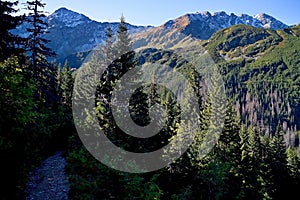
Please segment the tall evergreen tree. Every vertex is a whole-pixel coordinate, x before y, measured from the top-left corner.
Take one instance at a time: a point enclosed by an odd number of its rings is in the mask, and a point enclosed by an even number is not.
[[[116,44],[113,44],[113,33],[111,29],[110,24],[107,28],[106,36],[107,36],[103,52],[104,62],[106,68],[104,73],[105,75],[101,78],[97,92],[97,97],[103,102],[108,102],[111,96],[111,92],[113,89],[116,83],[129,69],[133,68],[134,64],[133,62],[134,54],[131,50],[130,40],[129,40],[126,23],[125,24],[125,19],[122,15],[121,22],[118,29],[117,38]]]
[[[298,154],[296,149],[289,148],[287,151],[287,158],[289,174],[289,181],[288,181],[290,184],[289,191],[288,191],[290,195],[289,195],[290,197],[294,196],[298,194],[298,190],[300,186],[300,158]]]
[[[242,182],[238,172],[238,167],[241,159],[240,154],[240,144],[239,146],[240,137],[239,139],[240,126],[239,122],[235,114],[233,107],[229,107],[227,110],[222,131],[215,147],[213,151],[212,158],[214,158],[210,162],[218,164],[222,166],[217,168],[217,170],[222,170],[212,172],[220,175],[216,178],[223,180],[222,181],[218,180],[221,185],[217,185],[217,187],[223,188],[219,190],[223,199],[233,199],[237,197],[240,186]]]
[[[241,160],[239,168],[239,173],[242,180],[240,196],[245,198],[262,199],[269,199],[270,197],[268,186],[269,177],[267,177],[268,171],[264,171],[267,163],[263,163],[263,157],[261,138],[257,129],[253,127],[250,127],[246,130],[242,130],[240,134],[241,138]]]
[[[109,64],[114,60],[115,56],[115,49],[113,45],[114,41],[113,40],[113,31],[110,24],[108,24],[106,32],[106,39],[104,49],[105,57],[110,60],[108,60]]]
[[[125,21],[125,17],[122,15],[121,17],[119,26],[117,32],[117,39],[116,46],[117,56],[119,57],[123,55],[123,54],[127,54],[128,52],[132,51],[131,44],[128,33],[128,29],[126,24]]]
[[[19,55],[24,51],[19,48],[17,48],[17,46],[22,40],[21,38],[16,35],[15,35],[10,32],[11,30],[16,28],[18,25],[22,23],[23,16],[16,16],[16,13],[19,11],[13,7],[18,6],[18,1],[12,2],[8,1],[4,1],[0,0],[0,34],[1,35],[0,40],[0,62],[2,62],[8,58],[9,57],[13,55],[19,56]]]
[[[114,72],[116,72],[116,76],[118,79],[120,78],[127,72],[134,67],[135,64],[133,58],[134,60],[134,52],[132,49],[127,27],[124,16],[122,16],[120,20],[120,22],[117,33],[117,39],[115,44],[116,54],[115,58],[117,58],[118,59],[113,66]]]
[[[111,27],[109,23],[107,29],[106,34],[106,38],[105,45],[103,49],[104,50],[103,55],[105,60],[105,64],[107,65],[111,65],[113,61],[117,58],[116,51],[116,50],[113,43],[113,32]],[[107,67],[106,74],[106,81],[110,81],[112,78],[112,73],[111,68]]]
[[[61,65],[56,63],[56,61],[55,61],[52,63],[53,67],[57,69],[56,76],[57,83],[56,86],[56,94],[59,98],[59,102],[57,102],[61,104],[62,102],[62,90],[61,88],[63,80],[62,75]]]
[[[55,102],[58,98],[55,96],[56,84],[56,77],[55,79],[56,70],[54,66],[49,63],[49,58],[55,56],[55,53],[51,49],[47,47],[48,40],[44,38],[44,37],[47,32],[48,25],[45,19],[45,14],[42,9],[45,7],[45,3],[42,2],[42,0],[34,0],[32,1],[27,1],[26,4],[28,12],[28,16],[25,21],[30,25],[27,29],[29,34],[26,45],[29,55],[28,57],[31,63],[32,73],[34,83],[37,85],[37,90],[35,96],[41,98],[41,101],[51,103]]]
[[[278,126],[276,132],[271,141],[270,145],[271,151],[271,155],[272,159],[270,165],[272,176],[272,184],[274,193],[272,194],[272,198],[276,199],[280,199],[281,197],[285,196],[285,192],[289,186],[287,181],[288,179],[287,157],[286,151],[287,149],[284,139],[284,133],[281,128],[282,127]]]
[[[235,113],[233,109],[233,107],[231,107],[227,109],[227,111],[224,122],[224,126],[221,134],[216,146],[216,152],[224,162],[229,162],[236,166],[239,162],[240,158],[240,148],[239,144],[240,138],[239,139],[240,126],[238,121],[236,117],[235,118]]]
[[[299,187],[300,181],[300,158],[298,154],[296,149],[289,148],[287,151],[287,159],[289,172],[292,177],[296,180],[297,180],[297,184]]]
[[[63,69],[61,73],[61,79],[60,83],[62,94],[62,102],[66,109],[70,111],[72,106],[72,96],[74,80],[73,81],[72,71],[67,61],[66,61],[64,65]]]
[[[29,25],[28,29],[27,30],[29,34],[28,39],[28,41],[26,45],[27,47],[27,51],[31,53],[29,57],[32,63],[34,70],[38,70],[36,68],[43,64],[44,65],[49,65],[47,58],[55,55],[52,51],[51,49],[46,46],[49,41],[50,40],[45,39],[44,36],[47,32],[48,24],[45,20],[46,16],[44,11],[42,10],[45,6],[46,4],[41,1],[43,0],[35,0],[31,1],[27,1],[26,4],[26,8],[28,11],[28,18],[27,16],[25,20]]]

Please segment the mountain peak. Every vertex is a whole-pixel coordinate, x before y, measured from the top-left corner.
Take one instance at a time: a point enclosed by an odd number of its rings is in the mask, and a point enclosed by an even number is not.
[[[55,11],[49,16],[53,15],[54,16],[59,15],[63,15],[67,14],[72,15],[80,15],[80,14],[74,11],[70,10],[65,7],[62,7],[60,8]]]
[[[277,21],[275,18],[265,13],[260,13],[254,16],[254,18],[255,18],[262,22],[262,23],[266,23],[270,21]]]
[[[288,27],[287,25],[283,23],[271,16],[265,13],[260,13],[256,15],[255,14],[254,18],[260,21],[262,24],[264,28],[275,29],[289,28]]]
[[[218,11],[220,12],[216,12],[212,15],[215,16],[228,16],[228,14],[224,11]]]
[[[207,11],[203,12],[189,13],[175,19],[169,20],[164,24],[158,27],[153,28],[141,34],[134,36],[134,47],[138,48],[146,46],[149,46],[157,48],[167,47],[169,48],[179,43],[182,37],[187,38],[198,39],[203,40],[207,40],[216,32],[221,29],[222,29],[237,25],[245,25],[254,27],[259,28],[266,28],[274,30],[282,29],[289,27],[287,25],[264,13],[255,16],[251,16],[247,14],[241,14],[237,15],[233,13],[228,14],[224,11],[216,12],[212,14]]]
[[[253,26],[259,28],[266,28],[276,30],[290,27],[285,24],[271,16],[265,13],[261,13],[254,16],[251,16],[247,14],[242,14],[236,15],[232,13],[230,15],[223,11],[216,12],[212,14],[207,11],[202,12],[190,13],[173,20],[170,20],[166,25],[174,25],[169,27],[178,27],[183,28],[187,25],[193,23],[197,23],[198,26],[202,24],[202,27],[208,29],[215,29],[214,31],[220,28],[225,28],[234,25],[243,24]]]
[[[55,21],[59,23],[63,23],[65,26],[70,27],[74,27],[78,25],[92,21],[87,17],[84,15],[70,10],[64,7],[57,9],[53,14],[52,13],[49,17],[49,21]]]
[[[262,19],[265,18],[274,18],[269,15],[265,13],[260,13],[256,15],[253,17]]]
[[[74,12],[70,10],[65,7],[62,7],[58,9],[53,13],[62,12]]]
[[[201,12],[197,12],[195,13],[196,15],[209,16],[210,18],[211,14],[209,11],[203,11]]]

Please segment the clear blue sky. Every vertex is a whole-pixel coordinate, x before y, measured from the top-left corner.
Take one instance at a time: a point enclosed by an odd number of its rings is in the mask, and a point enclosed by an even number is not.
[[[276,18],[289,25],[297,24],[300,23],[300,0],[43,0],[43,2],[47,4],[45,10],[51,13],[62,6],[83,14],[97,21],[111,21],[109,22],[118,21],[123,12],[127,22],[137,25],[160,25],[167,21],[178,17],[187,13],[193,13],[199,11],[211,11],[209,12],[225,11],[230,14],[231,13],[239,14],[242,13],[253,15],[260,13],[266,13]],[[25,2],[25,0],[18,0],[21,2]]]

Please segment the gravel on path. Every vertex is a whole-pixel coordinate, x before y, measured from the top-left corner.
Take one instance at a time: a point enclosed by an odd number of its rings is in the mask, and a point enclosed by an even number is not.
[[[58,152],[52,156],[47,158],[34,172],[30,174],[29,181],[27,184],[27,192],[28,194],[25,200],[68,200],[69,184],[64,170],[66,165],[66,159],[62,156],[62,152]]]

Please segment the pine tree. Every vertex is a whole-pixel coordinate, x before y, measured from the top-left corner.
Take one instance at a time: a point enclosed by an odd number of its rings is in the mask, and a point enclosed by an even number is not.
[[[113,46],[112,41],[112,32],[110,26],[108,26],[106,43],[105,44],[103,53],[104,61],[100,67],[105,67],[104,74],[100,79],[99,84],[97,88],[96,95],[96,102],[97,108],[96,108],[100,123],[100,125],[109,136],[110,134],[111,140],[117,141],[121,141],[122,145],[127,145],[122,138],[118,137],[123,134],[117,134],[120,130],[116,125],[113,118],[111,108],[111,100],[112,92],[118,80],[127,72],[135,66],[134,57],[134,53],[131,49],[130,43],[129,39],[126,25],[124,17],[122,17],[118,30],[116,43]],[[115,50],[117,51],[115,54]]]
[[[300,158],[298,154],[296,149],[289,148],[287,151],[287,165],[289,172],[289,178],[288,182],[290,186],[289,188],[288,186],[289,191],[288,191],[290,195],[288,196],[292,197],[298,194],[298,190],[300,186]]]
[[[241,160],[239,168],[239,177],[240,175],[242,180],[240,196],[252,199],[269,199],[270,195],[267,186],[268,181],[265,176],[268,172],[264,170],[265,163],[263,163],[262,145],[261,140],[259,133],[255,127],[249,127],[246,132],[243,128],[240,134],[241,140]],[[256,188],[260,188],[259,190]]]
[[[44,11],[40,10],[45,7],[45,3],[42,2],[42,0],[35,0],[26,2],[27,10],[29,11],[28,16],[25,20],[29,25],[27,29],[29,35],[27,39],[26,45],[27,49],[26,50],[30,53],[28,57],[31,63],[33,81],[37,86],[37,91],[35,92],[35,96],[40,98],[41,102],[53,103],[58,100],[55,95],[56,85],[56,77],[55,79],[56,69],[48,61],[49,58],[55,56],[55,54],[51,49],[46,46],[49,41],[46,39],[44,37],[47,32],[48,25],[45,20],[45,16]]]
[[[23,17],[21,16],[15,16],[15,14],[19,11],[13,7],[18,6],[18,1],[12,2],[8,1],[4,1],[0,0],[0,36],[1,34],[0,41],[0,62],[2,62],[12,55],[20,56],[24,51],[17,47],[22,41],[22,39],[16,35],[12,34],[10,30],[14,29],[19,25],[22,23]]]
[[[56,63],[55,61],[52,65],[57,69],[56,76],[57,83],[56,86],[56,94],[59,98],[58,103],[61,104],[62,104],[62,90],[61,88],[63,80],[62,79],[62,72],[61,65]]]
[[[106,39],[104,49],[104,53],[106,58],[109,59],[108,62],[110,65],[113,60],[114,62],[115,57],[115,49],[113,45],[113,31],[110,24],[109,23],[106,31]]]
[[[129,38],[127,25],[126,25],[124,16],[122,16],[120,20],[121,20],[118,28],[117,35],[117,39],[114,47],[116,50],[116,54],[115,58],[117,58],[118,59],[114,61],[116,62],[112,65],[114,76],[118,79],[131,69],[134,68],[135,63],[133,59],[135,54],[132,50],[131,43]]]
[[[105,44],[103,50],[104,61],[107,66],[111,65],[116,58],[117,58],[116,53],[116,51],[113,42],[113,32],[111,27],[109,23],[106,32],[106,39]],[[110,81],[111,80],[113,75],[110,67],[107,67],[106,72],[106,81]]]
[[[27,47],[27,51],[31,53],[29,57],[35,70],[39,65],[44,64],[49,65],[47,58],[55,55],[51,50],[51,49],[46,46],[49,41],[43,37],[47,32],[48,24],[45,20],[46,16],[44,12],[45,11],[39,10],[44,8],[46,4],[41,1],[43,0],[35,0],[31,1],[27,1],[26,4],[27,8],[25,8],[29,11],[28,16],[25,20],[30,26],[27,30],[29,34],[28,39],[28,41],[26,45]]]
[[[298,186],[300,183],[300,158],[298,154],[296,149],[289,148],[287,151],[287,160],[288,164],[287,164],[289,171],[290,175],[298,181]]]
[[[65,107],[68,111],[70,111],[72,107],[72,98],[73,86],[74,82],[71,69],[67,61],[66,61],[64,65],[63,69],[61,73],[61,79],[60,83],[62,94],[62,102]]]
[[[224,94],[224,87],[222,87],[222,78],[217,69],[214,67],[210,73],[210,77],[207,77],[210,79],[211,83],[209,90],[206,95],[205,100],[201,106],[200,117],[200,126],[199,134],[196,136],[195,141],[191,148],[190,147],[192,158],[197,160],[201,160],[204,155],[210,153],[210,152],[220,138],[222,131],[224,122],[224,118],[226,118],[227,106],[227,100]]]
[[[273,185],[272,183],[274,194],[273,192],[272,196],[275,200],[285,195],[285,191],[287,190],[288,184],[287,185],[288,175],[287,162],[286,145],[284,139],[284,133],[281,128],[282,127],[278,126],[276,132],[271,141],[270,145],[271,151],[271,155],[272,159],[270,164],[273,181]]]
[[[240,126],[238,121],[236,117],[232,106],[227,109],[227,112],[225,117],[224,126],[221,134],[216,146],[216,152],[224,162],[229,162],[235,165],[235,166],[239,163],[240,157],[240,148],[239,144],[240,138],[239,139]]]
[[[218,177],[223,179],[223,181],[226,180],[226,184],[223,182],[219,182],[224,185],[219,185],[222,189],[219,190],[222,191],[222,198],[227,199],[233,199],[237,196],[242,182],[238,172],[239,168],[240,158],[241,160],[239,140],[240,141],[239,135],[240,129],[240,125],[235,114],[233,107],[229,107],[227,110],[222,131],[215,147],[212,154],[212,158],[216,158],[210,162],[220,162],[220,165],[224,165],[224,168],[218,167],[223,171]],[[216,173],[221,173],[219,172],[213,172]]]
[[[129,38],[127,25],[126,25],[124,16],[121,16],[120,23],[117,32],[117,40],[116,45],[117,57],[119,57],[132,51],[131,47],[131,43]]]
[[[111,128],[109,124],[113,123],[112,119],[111,118],[111,114],[108,101],[109,102],[110,101],[112,88],[112,84],[116,74],[114,72],[116,71],[113,66],[116,58],[113,41],[113,32],[109,23],[106,32],[106,39],[105,44],[103,48],[103,55],[104,65],[105,69],[103,77],[100,77],[99,85],[98,86],[96,92],[96,107],[97,105],[96,111],[99,118],[101,127],[106,131],[111,132]]]

